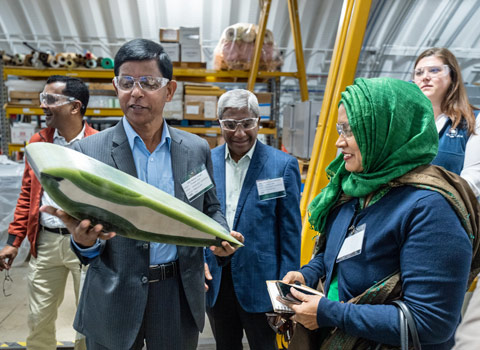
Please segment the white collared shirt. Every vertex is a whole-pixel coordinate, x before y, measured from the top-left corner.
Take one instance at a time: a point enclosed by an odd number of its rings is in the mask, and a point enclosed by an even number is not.
[[[243,185],[256,145],[256,140],[254,144],[251,148],[237,163],[232,158],[229,151],[228,145],[225,146],[225,180],[226,202],[226,219],[229,226],[232,230],[239,198]]]
[[[46,213],[40,212],[40,224],[46,227],[53,228],[64,228],[65,226],[61,220],[56,217]],[[59,134],[57,129],[55,129],[53,140],[53,143],[59,145],[69,147],[75,142],[80,140],[84,138],[85,132],[85,122],[80,133],[68,143],[65,138]],[[56,208],[61,209],[49,196],[45,190],[43,193],[41,200],[41,205],[47,205],[52,206]]]

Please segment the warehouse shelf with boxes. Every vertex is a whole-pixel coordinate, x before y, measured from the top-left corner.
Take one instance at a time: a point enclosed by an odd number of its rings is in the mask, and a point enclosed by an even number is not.
[[[222,143],[221,130],[216,119],[216,113],[218,97],[231,87],[222,84],[234,83],[235,88],[246,88],[252,91],[257,90],[261,113],[260,136],[267,143],[279,147],[280,143],[278,139],[280,79],[282,77],[299,79],[303,100],[307,97],[304,66],[299,67],[299,72],[281,72],[282,58],[274,42],[272,32],[265,28],[265,19],[269,12],[263,9],[260,24],[238,23],[225,28],[218,42],[213,63],[214,69],[207,69],[202,54],[200,27],[159,28],[159,39],[174,64],[173,76],[178,83],[178,87],[171,102],[167,103],[164,110],[164,116],[172,126],[197,134],[206,139],[212,148]],[[39,106],[38,94],[42,91],[47,77],[55,74],[73,76],[83,79],[89,86],[91,97],[85,118],[98,129],[102,129],[104,125],[115,123],[123,114],[119,106],[111,82],[113,75],[113,61],[107,58],[97,57],[89,50],[84,55],[75,53],[61,53],[55,54],[41,51],[25,43],[33,51],[28,55],[4,55],[0,61],[0,75],[1,83],[0,104],[5,107],[1,112],[0,121],[2,128],[1,151],[12,156],[23,151],[24,144],[28,141],[35,129],[41,127],[43,111]]]
[[[91,95],[90,103],[85,115],[87,120],[96,124],[100,124],[104,121],[110,123],[114,122],[124,114],[120,109],[111,84],[111,80],[114,75],[111,69],[94,69],[80,68],[76,69],[58,68],[44,68],[40,69],[32,67],[6,66],[0,63],[1,69],[1,88],[0,101],[3,108],[1,112],[2,140],[2,151],[12,156],[14,152],[22,152],[24,145],[36,128],[41,126],[43,111],[39,106],[38,94],[42,91],[47,77],[55,74],[66,75],[81,78],[88,83]],[[180,68],[174,67],[174,78],[179,82],[177,91],[172,101],[165,106],[165,118],[171,120],[175,127],[194,133],[209,136],[222,134],[216,121],[216,100],[225,90],[213,84],[229,82],[245,85],[248,78],[248,72],[242,71],[219,71],[202,68]],[[277,133],[276,123],[278,112],[274,110],[278,97],[274,93],[263,92],[257,94],[262,109],[262,126],[259,132],[275,139]],[[257,81],[272,84],[282,76],[291,76],[292,73],[272,72],[259,72]],[[24,121],[20,124],[16,124],[17,121]],[[38,116],[33,119],[28,116]],[[207,139],[213,145],[212,139]]]

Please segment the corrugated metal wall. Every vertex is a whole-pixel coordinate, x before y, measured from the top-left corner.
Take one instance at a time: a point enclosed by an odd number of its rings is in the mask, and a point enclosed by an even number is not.
[[[44,50],[82,52],[89,50],[100,56],[113,56],[119,46],[129,39],[140,37],[158,40],[159,27],[200,26],[205,60],[211,64],[214,48],[224,28],[231,24],[239,22],[258,23],[260,9],[258,0],[83,0],[0,0],[0,49],[10,53],[26,53],[30,50],[22,44],[23,40]],[[372,8],[357,75],[372,77],[386,75],[408,80],[415,56],[424,49],[431,46],[445,46],[450,48],[460,60],[466,82],[478,82],[480,70],[480,0],[373,0]],[[343,1],[339,0],[298,0],[307,72],[316,75],[327,74]],[[267,27],[273,31],[277,44],[285,53],[284,71],[295,71],[295,61],[286,0],[273,0]]]

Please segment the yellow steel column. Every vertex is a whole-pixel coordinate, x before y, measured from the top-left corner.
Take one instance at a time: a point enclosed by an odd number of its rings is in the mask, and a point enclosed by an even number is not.
[[[270,10],[271,0],[263,0],[263,3],[260,16],[259,26],[256,38],[255,45],[255,50],[251,68],[248,80],[247,89],[253,91],[255,84],[258,72],[261,53],[265,35],[269,12]]]
[[[344,0],[342,15],[339,26],[335,43],[324,96],[313,147],[309,167],[310,168],[316,169],[320,151],[323,141],[327,119],[330,112],[330,103],[338,77],[338,73],[351,17],[355,0]],[[306,180],[300,205],[302,218],[305,217],[307,207],[312,198],[311,195],[315,172],[308,171]]]
[[[310,259],[313,251],[314,243],[313,238],[316,233],[310,227],[306,213],[306,206],[328,183],[325,173],[325,168],[334,158],[336,154],[335,142],[337,138],[335,125],[337,113],[337,106],[341,93],[349,85],[353,83],[356,68],[362,45],[372,0],[345,0],[347,4],[341,28],[338,35],[332,63],[329,73],[334,73],[328,80],[316,135],[312,155],[307,176],[310,188],[304,190],[302,197],[302,211],[303,219],[301,264],[306,264]],[[343,46],[340,40],[345,29],[346,37]],[[349,8],[353,8],[349,17]],[[334,74],[337,68],[339,73]]]
[[[296,52],[297,76],[299,83],[301,94],[301,101],[308,101],[308,91],[307,82],[304,59],[303,48],[301,34],[301,30],[299,21],[298,6],[297,0],[288,0],[288,5],[290,21],[291,29],[293,35],[295,54]]]

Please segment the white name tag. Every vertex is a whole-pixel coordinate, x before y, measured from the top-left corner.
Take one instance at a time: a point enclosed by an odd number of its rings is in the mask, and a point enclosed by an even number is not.
[[[279,178],[263,180],[258,180],[256,181],[258,193],[259,193],[260,200],[267,200],[286,196],[286,193],[283,178],[281,177]]]
[[[212,188],[213,188],[213,184],[207,171],[204,164],[202,166],[192,172],[185,180],[182,184],[182,187],[189,201],[191,202],[193,201]]]
[[[366,224],[362,224],[354,229],[353,234],[345,238],[344,242],[337,257],[337,263],[345,260],[355,256],[361,254],[362,250],[364,237],[366,226]]]

